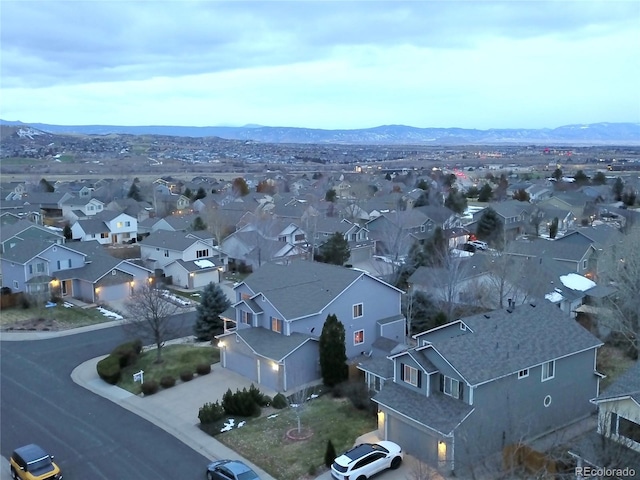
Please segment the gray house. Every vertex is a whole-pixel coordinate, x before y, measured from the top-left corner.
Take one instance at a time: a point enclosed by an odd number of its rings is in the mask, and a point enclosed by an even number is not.
[[[549,302],[539,302],[464,318],[415,336],[417,347],[388,356],[393,363],[393,381],[387,381],[373,399],[379,406],[378,422],[382,437],[400,444],[407,453],[447,470],[464,470],[480,464],[487,456],[498,453],[506,446],[552,431],[592,413],[594,409],[590,399],[598,395],[600,375],[595,369],[597,350],[603,343]]]
[[[347,358],[351,359],[370,352],[376,339],[385,337],[402,343],[405,337],[405,319],[401,312],[401,297],[402,291],[364,272],[328,264],[298,260],[288,265],[272,264],[264,265],[234,288],[236,302],[233,306],[235,318],[226,319],[236,325],[219,337],[221,348],[221,362],[224,367],[237,372],[272,390],[287,391],[320,378],[318,340],[328,314],[335,314],[345,328]]]

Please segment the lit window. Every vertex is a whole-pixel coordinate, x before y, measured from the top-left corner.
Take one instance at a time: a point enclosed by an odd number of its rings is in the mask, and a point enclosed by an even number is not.
[[[122,228],[124,224],[122,223],[124,222],[117,222],[116,226],[118,227],[116,228]]]
[[[544,363],[542,366],[542,381],[550,380],[550,379],[554,378],[555,374],[555,361],[549,361],[551,362]]]
[[[271,322],[271,330],[277,333],[282,333],[282,320],[275,317],[272,317]]]
[[[364,343],[364,330],[359,330],[355,332],[354,333],[354,345],[359,345]]]
[[[361,303],[359,304],[353,305],[353,318],[358,318],[363,316],[363,304]]]

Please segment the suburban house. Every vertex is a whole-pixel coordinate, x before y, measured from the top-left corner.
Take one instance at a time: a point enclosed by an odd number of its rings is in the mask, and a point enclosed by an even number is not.
[[[636,475],[640,475],[640,362],[636,362],[599,396],[592,401],[598,408],[597,430],[590,432],[577,440],[568,452],[576,459],[578,467],[607,468],[621,468],[630,467],[635,469]],[[575,477],[580,479],[592,477],[586,474]]]
[[[97,199],[84,196],[86,197],[75,197],[69,198],[61,202],[63,216],[67,221],[74,222],[79,219],[84,219],[93,217],[104,209],[104,203]]]
[[[73,240],[90,241],[95,240],[102,244],[130,243],[135,242],[137,237],[138,223],[136,218],[121,212],[104,210],[89,219],[81,219],[76,221],[71,227]]]
[[[20,219],[13,223],[2,224],[0,231],[0,253],[4,253],[7,249],[14,248],[21,240],[30,239],[39,239],[53,243],[64,243],[65,240],[60,231],[38,225],[24,219]]]
[[[191,230],[198,215],[194,214],[185,214],[183,215],[169,215],[161,218],[159,217],[150,217],[139,223],[139,233],[143,235],[160,230],[185,232]]]
[[[346,219],[340,219],[333,217],[313,217],[308,220],[310,237],[313,236],[315,246],[318,247],[329,239],[333,235],[337,232],[342,234],[343,238],[348,242],[350,250],[350,256],[347,263],[352,264],[369,260],[375,252],[375,241],[369,240],[368,231],[365,227]]]
[[[2,267],[2,286],[10,288],[13,293],[19,292],[46,297],[53,295],[63,297],[72,297],[87,303],[107,302],[126,299],[134,292],[136,287],[146,283],[152,272],[132,262],[109,256],[98,242],[77,242],[70,244],[53,244],[43,240],[29,239],[22,240],[12,248],[5,251],[1,259]]]
[[[239,373],[253,381],[277,391],[288,391],[321,378],[319,363],[318,341],[328,314],[334,314],[345,327],[346,357],[353,359],[371,352],[375,341],[381,337],[402,343],[405,338],[405,319],[401,312],[401,297],[402,291],[362,271],[316,262],[298,260],[286,265],[267,263],[234,287],[233,317],[225,319],[227,325],[226,332],[219,336],[222,366]]]
[[[507,200],[500,202],[493,202],[488,206],[496,212],[502,223],[504,231],[504,237],[505,241],[515,239],[519,235],[523,234],[528,229],[530,216],[530,211],[533,210],[531,204],[514,200]],[[483,209],[473,214],[473,220],[475,224],[481,219],[485,211]]]
[[[597,350],[603,343],[549,302],[541,301],[463,318],[440,327],[415,335],[417,346],[388,356],[393,365],[393,375],[372,398],[378,405],[378,423],[382,438],[396,442],[408,453],[448,471],[464,471],[482,463],[487,456],[499,453],[503,448],[560,428],[591,414],[594,408],[590,400],[598,395],[601,375],[595,370]]]
[[[29,205],[33,208],[38,208],[43,218],[43,223],[48,224],[52,224],[61,220],[62,218],[62,203],[66,200],[73,197],[73,195],[69,193],[45,192],[31,192],[23,194],[20,200],[22,202]]]
[[[213,245],[213,239],[202,235],[198,235],[206,232],[176,232],[164,230],[158,230],[139,242],[140,251],[142,260],[148,264],[149,268],[162,270],[165,276],[172,277],[173,284],[189,289],[199,289],[211,282],[220,283],[222,272],[227,270],[228,258],[218,248]]]

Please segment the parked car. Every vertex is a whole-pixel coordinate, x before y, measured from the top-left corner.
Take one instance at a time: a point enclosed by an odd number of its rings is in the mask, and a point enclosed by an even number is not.
[[[231,460],[220,460],[211,463],[208,465],[206,475],[208,480],[260,480],[258,475],[249,467],[241,461]]]
[[[14,450],[10,458],[10,464],[11,474],[13,479],[29,480],[60,480],[63,478],[59,467],[53,461],[54,457],[39,446],[35,444],[30,444]]]
[[[465,243],[462,249],[465,251],[475,253],[477,249],[477,247],[471,243]]]
[[[397,469],[400,465],[403,459],[403,453],[400,446],[390,441],[381,441],[376,443],[366,443],[360,444],[336,458],[331,467],[331,472],[332,478],[339,480],[365,480],[382,471],[388,469]]]
[[[486,250],[488,249],[488,244],[485,242],[477,240],[471,240],[473,241],[469,241],[468,243],[476,247],[477,249]]]

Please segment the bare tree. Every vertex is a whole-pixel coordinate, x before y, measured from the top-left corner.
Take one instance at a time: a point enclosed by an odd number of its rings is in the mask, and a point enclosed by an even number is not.
[[[308,401],[310,401],[313,390],[309,385],[305,385],[300,388],[294,393],[290,397],[290,406],[294,412],[297,422],[297,431],[299,434],[302,430],[302,417],[307,405]]]
[[[146,284],[137,289],[126,304],[128,315],[126,322],[126,327],[146,337],[150,337],[156,347],[156,363],[162,363],[161,350],[166,340],[176,335],[180,329],[180,322],[172,317],[180,311],[181,307],[169,301],[166,296],[166,291],[158,288],[153,284]]]
[[[207,226],[207,230],[212,234],[216,241],[216,245],[220,245],[229,232],[229,227],[223,214],[218,208],[209,207],[205,207],[200,214],[204,222]]]
[[[640,236],[640,227],[634,226],[623,238],[620,242],[605,250],[599,260],[598,269],[600,273],[598,284],[614,287],[616,291],[613,296],[604,299],[599,303],[603,307],[598,313],[598,323],[624,336],[629,342],[633,352],[637,356],[640,343],[640,294],[640,248],[638,248],[638,240]]]

